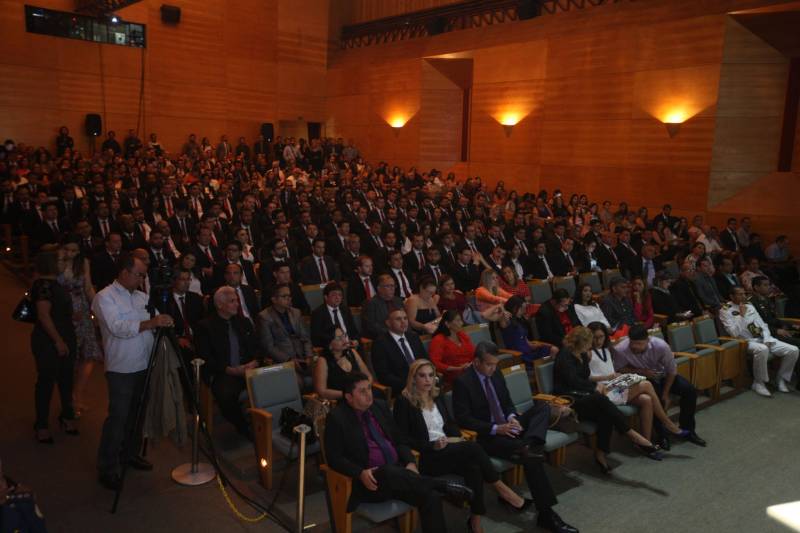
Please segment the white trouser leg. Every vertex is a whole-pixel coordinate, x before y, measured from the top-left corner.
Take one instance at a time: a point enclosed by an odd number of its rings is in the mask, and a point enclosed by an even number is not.
[[[800,354],[800,349],[796,346],[777,340],[768,348],[770,348],[770,352],[777,357],[782,358],[780,369],[777,377],[788,383],[791,381],[793,370]]]
[[[753,341],[749,341],[747,351],[753,358],[753,365],[754,381],[761,383],[767,383],[769,380],[768,367],[767,365],[770,351],[768,347],[761,343]]]

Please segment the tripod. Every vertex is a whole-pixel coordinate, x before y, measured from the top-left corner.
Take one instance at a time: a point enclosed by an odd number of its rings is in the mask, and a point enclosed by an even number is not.
[[[132,444],[136,440],[135,436],[142,426],[153,368],[156,357],[163,341],[169,343],[178,360],[183,383],[192,384],[192,379],[181,355],[174,328],[158,328],[148,361],[143,389],[136,405],[136,413],[134,421],[123,445],[123,450],[127,456]],[[116,491],[111,513],[116,512],[124,484],[125,477],[128,469],[128,461],[123,461],[120,477],[120,485]],[[195,399],[195,395],[190,395],[194,412],[198,412],[198,403]],[[198,446],[195,439],[194,447]],[[197,455],[193,452],[193,458]]]

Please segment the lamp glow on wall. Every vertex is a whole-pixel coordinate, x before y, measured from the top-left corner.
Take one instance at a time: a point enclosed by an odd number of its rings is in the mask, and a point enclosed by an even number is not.
[[[524,117],[522,113],[512,111],[508,111],[501,114],[498,121],[503,127],[505,132],[506,137],[510,137],[513,130],[514,126],[520,122]]]
[[[410,117],[403,115],[394,115],[387,121],[391,128],[393,129],[395,136],[398,136],[400,131],[406,124],[410,119]]]
[[[674,138],[679,133],[681,125],[689,118],[689,113],[682,109],[675,109],[668,112],[666,116],[661,120],[665,125],[670,138]]]

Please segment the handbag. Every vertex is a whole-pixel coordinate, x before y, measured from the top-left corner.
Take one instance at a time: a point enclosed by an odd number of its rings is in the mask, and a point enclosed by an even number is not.
[[[27,323],[35,324],[37,320],[36,308],[35,308],[34,304],[30,298],[30,293],[26,292],[12,313],[12,319],[16,321]]]
[[[299,412],[292,408],[287,406],[281,410],[280,425],[280,434],[288,439],[295,444],[299,443],[299,434],[294,432],[294,428],[299,425],[304,424],[314,428],[313,422],[309,416],[304,413]],[[311,431],[306,435],[306,443],[309,444],[316,442],[317,438],[316,432]]]
[[[579,423],[576,412],[571,407],[574,403],[574,397],[564,395],[560,396],[545,394],[538,394],[535,399],[547,402],[550,406],[550,422],[549,429],[553,429],[565,433],[573,433],[577,432]]]

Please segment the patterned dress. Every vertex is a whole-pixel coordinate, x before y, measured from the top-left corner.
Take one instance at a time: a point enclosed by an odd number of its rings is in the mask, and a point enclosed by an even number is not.
[[[90,306],[84,288],[84,279],[83,275],[67,278],[61,273],[58,278],[59,283],[71,294],[73,312],[79,312],[81,316],[77,321],[73,319],[74,326],[77,339],[77,360],[88,360],[103,361],[103,353],[97,338],[96,328],[92,320]]]

